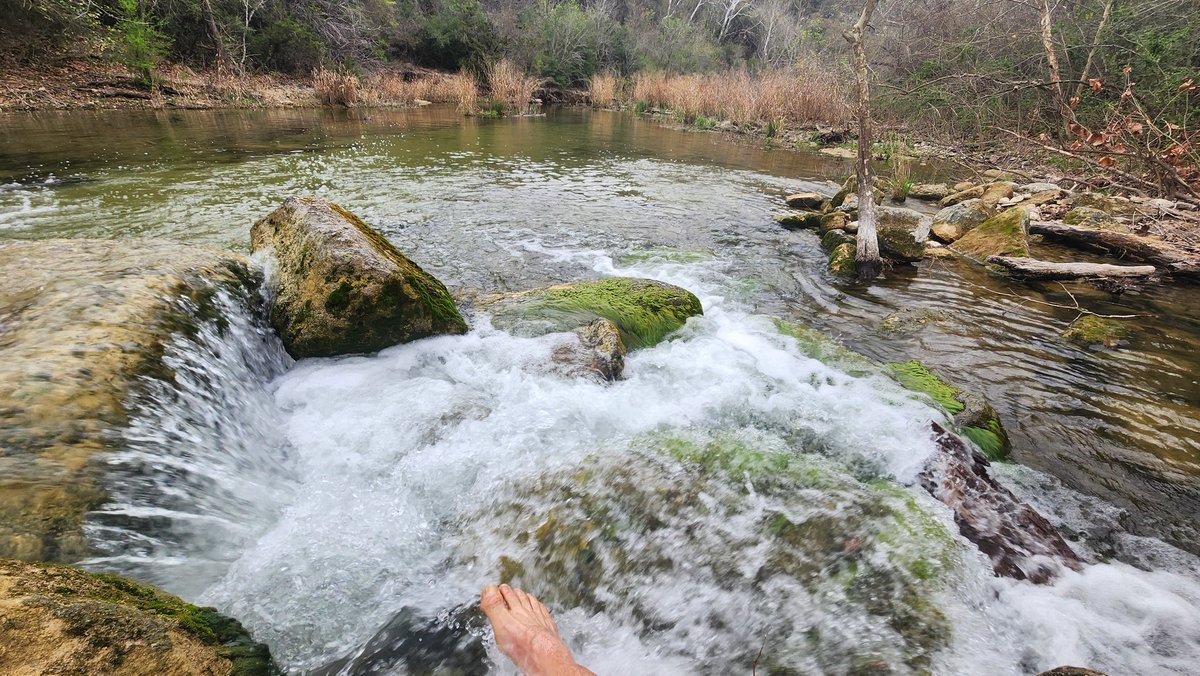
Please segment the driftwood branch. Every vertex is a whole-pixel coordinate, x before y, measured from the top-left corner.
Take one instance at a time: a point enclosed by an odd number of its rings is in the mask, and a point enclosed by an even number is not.
[[[1112,231],[1091,229],[1054,222],[1035,221],[1030,223],[1028,230],[1030,234],[1040,234],[1082,248],[1102,251],[1113,256],[1143,261],[1166,268],[1170,273],[1195,276],[1200,273],[1200,256],[1177,248],[1165,242],[1147,237]]]
[[[1157,271],[1154,266],[1122,266],[1107,264],[1077,262],[1073,263],[1061,263],[1045,261],[1029,258],[994,256],[989,258],[987,262],[1005,267],[1013,277],[1038,280],[1063,280],[1097,278],[1134,278],[1154,275]]]

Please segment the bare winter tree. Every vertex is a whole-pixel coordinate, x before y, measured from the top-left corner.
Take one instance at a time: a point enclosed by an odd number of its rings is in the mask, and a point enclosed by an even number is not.
[[[865,46],[865,33],[878,0],[865,0],[862,11],[856,23],[844,32],[844,37],[852,46],[854,67],[857,83],[857,100],[855,110],[858,132],[856,170],[858,189],[858,215],[859,221],[855,262],[860,278],[872,279],[878,275],[882,267],[876,229],[876,207],[873,190],[870,91],[870,74],[868,69]]]

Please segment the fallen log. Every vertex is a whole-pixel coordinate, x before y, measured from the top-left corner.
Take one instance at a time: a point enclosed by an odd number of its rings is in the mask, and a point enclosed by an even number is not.
[[[1167,268],[1172,273],[1195,276],[1200,273],[1200,256],[1177,248],[1163,241],[1147,237],[1112,231],[1091,229],[1055,222],[1035,221],[1028,225],[1029,234],[1040,234],[1073,245],[1092,250],[1098,250],[1113,256],[1143,261]]]
[[[1006,268],[1011,276],[1023,279],[1038,280],[1063,280],[1093,278],[1120,278],[1143,277],[1154,275],[1158,270],[1153,266],[1124,266],[1083,262],[1065,263],[1052,262],[1022,257],[991,256],[986,261]]]

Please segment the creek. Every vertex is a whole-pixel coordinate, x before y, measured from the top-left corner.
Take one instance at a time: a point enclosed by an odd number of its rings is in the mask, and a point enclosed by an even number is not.
[[[360,356],[292,362],[256,312],[223,297],[228,325],[177,338],[168,351],[178,387],[147,390],[128,406],[135,413],[108,468],[109,503],[88,518],[88,535],[103,553],[87,567],[133,575],[241,619],[289,671],[324,673],[512,673],[469,609],[482,585],[505,575],[547,600],[580,660],[600,674],[749,672],[754,659],[775,673],[1027,673],[1071,663],[1113,673],[1189,673],[1200,658],[1200,298],[1188,287],[1132,289],[1118,297],[1081,287],[1014,287],[965,262],[943,259],[891,270],[871,286],[832,277],[814,233],[785,231],[772,221],[789,191],[829,188],[852,169],[846,160],[774,149],[607,112],[555,111],[542,118],[479,121],[433,107],[411,110],[95,113],[0,116],[0,238],[165,238],[246,251],[250,224],[293,194],[320,194],[356,212],[461,298],[473,330]],[[913,484],[933,446],[927,424],[941,412],[882,377],[857,377],[812,359],[772,319],[801,322],[876,360],[919,359],[995,405],[1013,440],[1013,463],[993,465],[994,474],[1056,524],[1091,564],[1043,586],[995,578],[985,557],[958,535],[949,512]],[[562,335],[526,339],[493,328],[473,296],[608,275],[651,277],[685,287],[700,296],[706,314],[658,346],[629,354],[624,379],[605,385],[548,368]],[[1116,350],[1090,350],[1059,338],[1077,303],[1097,312],[1138,315],[1128,342]],[[949,170],[932,164],[919,170],[933,178]],[[880,323],[899,312],[898,330]]]

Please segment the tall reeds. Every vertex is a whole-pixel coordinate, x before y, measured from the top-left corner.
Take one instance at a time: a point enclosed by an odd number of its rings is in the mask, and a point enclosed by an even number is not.
[[[359,103],[359,92],[361,83],[356,75],[329,70],[323,67],[313,71],[312,78],[312,85],[318,99],[323,105],[341,105],[349,107]]]
[[[589,97],[592,105],[596,107],[611,107],[618,99],[618,80],[616,75],[610,72],[596,73],[589,82]]]
[[[507,59],[502,59],[491,68],[488,74],[488,84],[491,96],[496,101],[505,104],[509,109],[517,114],[528,114],[532,109],[534,96],[542,86],[542,81],[537,78],[527,75],[514,64]]]
[[[376,73],[363,80],[352,74],[322,68],[314,71],[312,85],[318,99],[323,105],[408,106],[423,102],[436,103],[455,103],[462,112],[471,113],[475,112],[478,94],[474,75],[466,72],[451,74],[432,72],[416,73],[388,72]]]
[[[465,70],[446,77],[447,86],[453,97],[451,100],[455,102],[459,111],[464,114],[473,115],[478,109],[478,89],[475,75]]]
[[[751,123],[763,124],[823,122],[837,124],[845,122],[850,118],[850,109],[845,89],[834,75],[816,67],[799,67],[788,71],[773,71],[754,75],[738,70],[709,74],[676,75],[660,72],[643,72],[634,77],[631,100],[642,107],[655,107],[668,109],[681,119],[690,122],[700,117],[732,121],[740,125]]]

